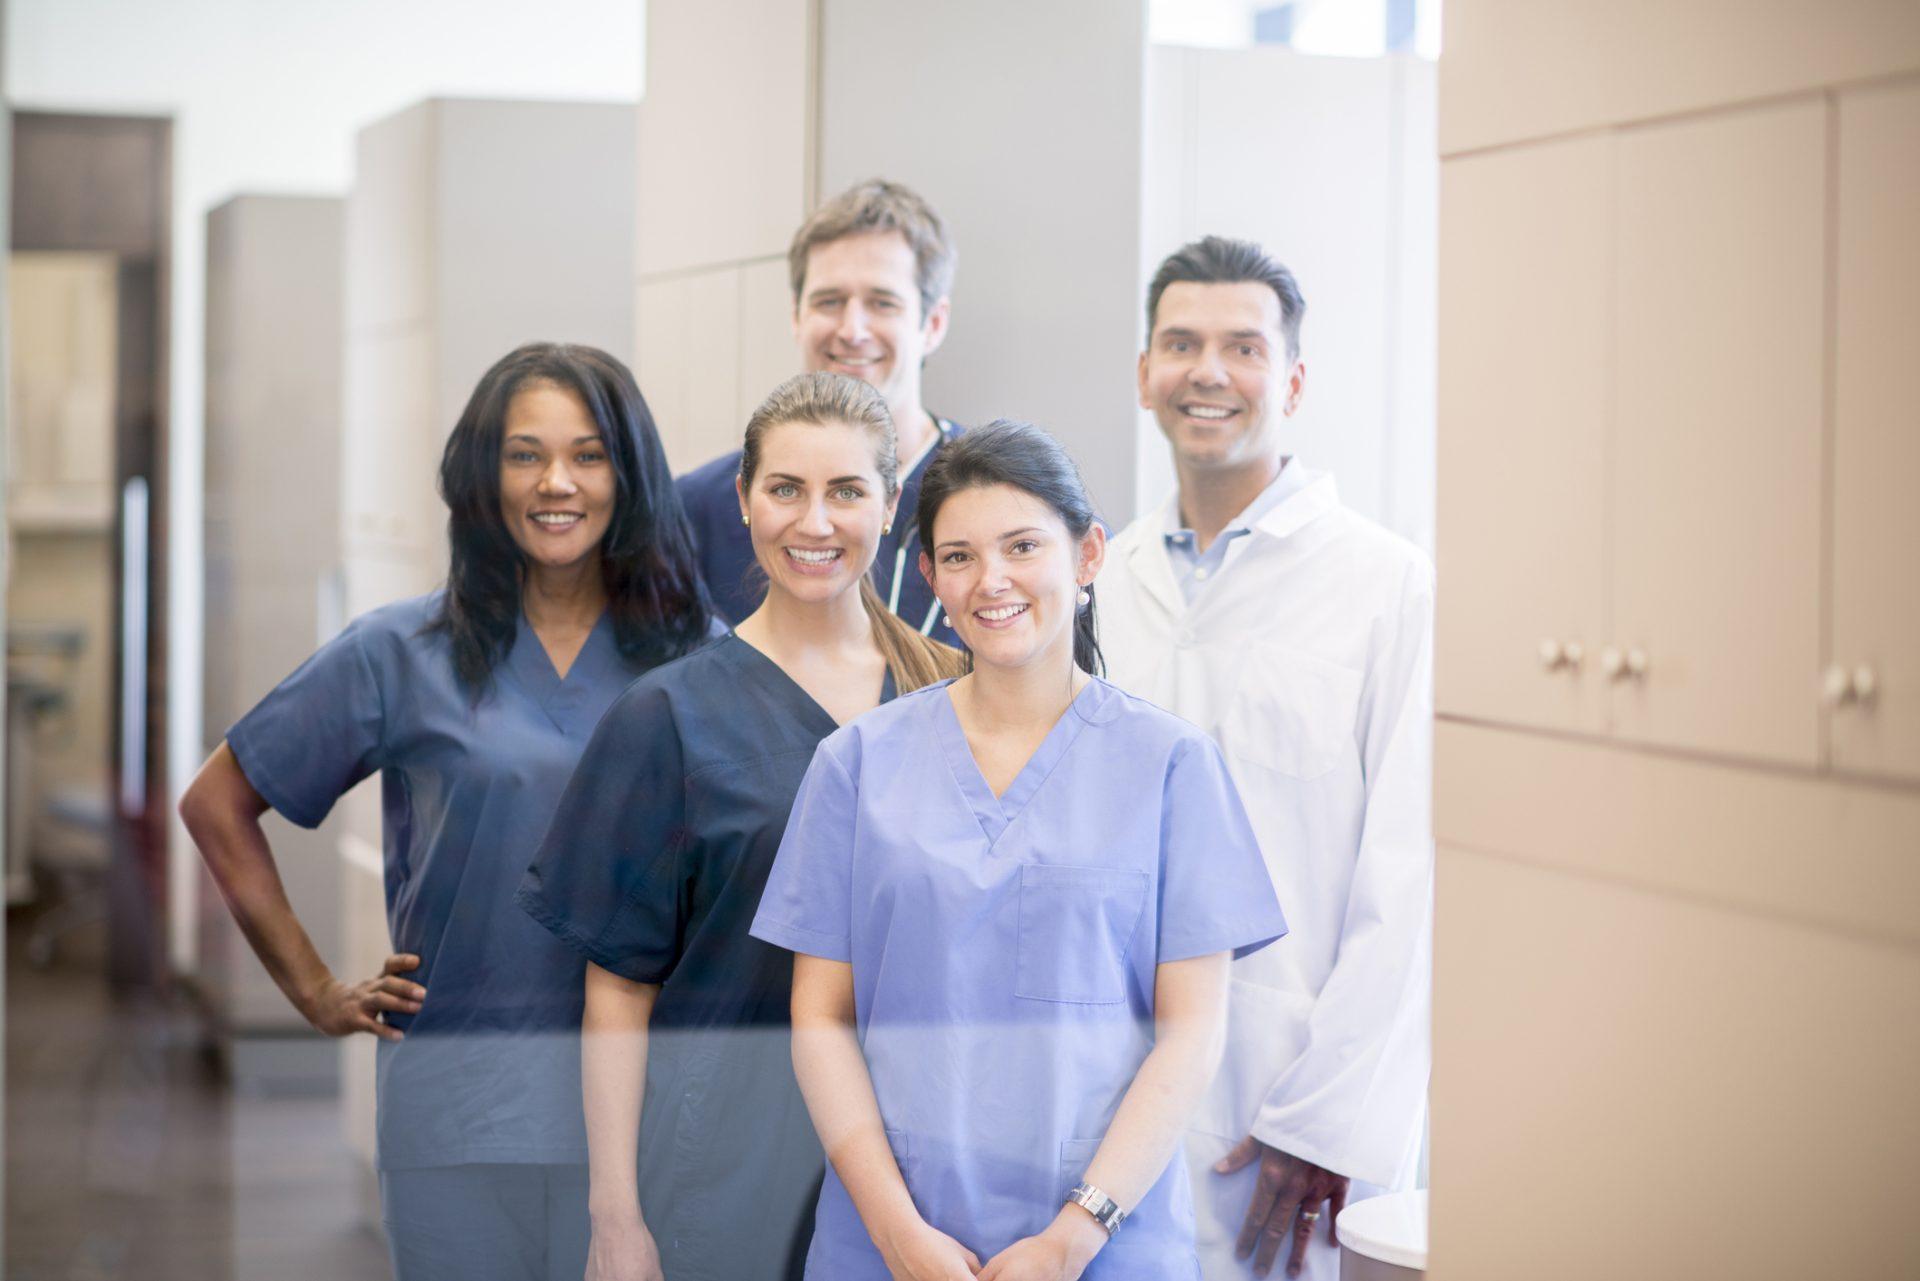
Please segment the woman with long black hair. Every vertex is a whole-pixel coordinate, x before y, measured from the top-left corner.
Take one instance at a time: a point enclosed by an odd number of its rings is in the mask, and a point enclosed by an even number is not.
[[[321,1032],[378,1035],[377,1136],[384,1219],[399,1281],[439,1278],[578,1281],[589,1235],[578,1048],[584,967],[580,957],[516,909],[512,897],[596,721],[636,675],[703,645],[712,629],[678,501],[651,416],[626,366],[592,347],[540,343],[518,348],[485,373],[448,441],[440,470],[452,558],[445,589],[381,607],[355,620],[232,727],[181,800],[181,814],[247,939],[290,1001]],[[331,974],[287,902],[259,817],[270,807],[301,826],[317,826],[342,794],[372,772],[382,772],[386,894],[393,952],[378,976],[355,982]]]

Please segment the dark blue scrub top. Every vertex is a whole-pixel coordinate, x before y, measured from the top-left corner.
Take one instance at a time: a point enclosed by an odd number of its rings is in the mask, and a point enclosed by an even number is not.
[[[765,576],[754,559],[748,529],[742,524],[735,484],[741,459],[738,449],[684,474],[675,481],[694,540],[702,574],[717,613],[735,625],[753,612],[765,597]],[[961,647],[957,634],[942,622],[935,597],[918,568],[920,546],[914,519],[921,479],[941,446],[965,430],[947,420],[937,420],[942,439],[901,482],[902,491],[891,535],[883,536],[870,572],[881,600],[891,600],[898,567],[900,588],[895,611],[917,629],[950,646]]]
[[[660,1246],[667,1277],[763,1278],[798,1274],[824,1160],[792,1072],[789,1037],[792,954],[748,935],[793,802],[818,743],[839,727],[778,665],[735,635],[635,680],[610,708],[587,747],[517,897],[528,913],[585,957],[622,978],[662,986],[653,1006],[638,1158],[640,1206]],[[883,702],[894,694],[890,676],[880,692]]]
[[[579,956],[517,910],[512,896],[593,728],[606,708],[640,671],[619,654],[609,617],[602,616],[562,681],[523,616],[513,647],[478,700],[456,679],[448,638],[425,630],[441,609],[441,592],[388,605],[360,617],[316,653],[229,731],[226,740],[253,787],[280,813],[301,826],[317,827],[340,796],[373,771],[382,771],[385,889],[392,948],[423,958],[411,975],[430,989],[420,1014],[388,1016],[408,1037],[378,1046],[377,1093],[378,1160],[383,1169],[482,1163],[577,1162],[587,1157],[577,1063],[584,971]]]

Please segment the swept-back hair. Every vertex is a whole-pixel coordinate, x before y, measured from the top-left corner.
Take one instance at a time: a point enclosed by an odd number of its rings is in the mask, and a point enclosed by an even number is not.
[[[826,371],[798,375],[780,384],[750,416],[745,433],[740,468],[741,489],[750,491],[760,464],[765,435],[775,426],[786,424],[824,425],[845,424],[865,431],[873,446],[876,466],[889,502],[899,494],[897,440],[894,424],[884,397],[866,382]],[[918,632],[886,606],[872,584],[871,567],[861,575],[858,590],[875,639],[892,676],[897,694],[905,694],[964,670],[959,652]]]
[[[935,546],[934,523],[943,504],[956,493],[973,488],[1006,484],[1049,505],[1076,541],[1085,538],[1098,519],[1080,472],[1069,454],[1052,436],[1031,424],[1003,418],[951,440],[935,455],[920,483],[916,521],[921,544],[931,558]],[[1074,621],[1073,646],[1075,664],[1092,674],[1106,674],[1096,634],[1094,587],[1087,585],[1088,603],[1078,608]]]
[[[1297,359],[1300,353],[1300,331],[1306,305],[1302,292],[1291,271],[1254,242],[1210,235],[1181,247],[1162,261],[1150,283],[1146,304],[1147,338],[1151,342],[1161,296],[1174,283],[1228,284],[1249,283],[1267,286],[1275,293],[1281,311],[1281,331],[1287,342],[1289,359]]]
[[[790,283],[796,309],[801,300],[811,249],[853,235],[878,232],[896,232],[902,236],[914,254],[916,283],[921,305],[920,320],[923,324],[935,306],[951,292],[957,254],[949,229],[939,214],[918,193],[900,183],[877,178],[858,183],[817,208],[794,234],[788,252]]]
[[[530,343],[511,351],[481,377],[445,446],[438,485],[449,510],[448,533],[451,556],[443,608],[429,628],[450,635],[457,674],[471,688],[483,687],[514,644],[528,559],[509,533],[502,514],[500,476],[505,420],[513,396],[530,385],[549,384],[579,396],[597,429],[617,483],[611,519],[598,551],[617,649],[632,664],[651,667],[697,648],[709,636],[709,611],[685,518],[651,414],[627,366],[602,350],[578,344]]]

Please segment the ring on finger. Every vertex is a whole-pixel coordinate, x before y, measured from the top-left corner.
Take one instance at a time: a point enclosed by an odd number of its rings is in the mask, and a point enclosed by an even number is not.
[[[1300,1219],[1304,1222],[1311,1224],[1317,1222],[1321,1215],[1319,1211],[1302,1210],[1299,1214]]]

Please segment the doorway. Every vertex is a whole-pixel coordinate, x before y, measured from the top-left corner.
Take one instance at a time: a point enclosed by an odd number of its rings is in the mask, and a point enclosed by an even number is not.
[[[12,339],[8,457],[8,905],[28,939],[28,958],[43,962],[86,939],[82,927],[104,920],[106,971],[116,988],[152,987],[163,983],[166,900],[165,638],[166,428],[171,123],[161,118],[22,112],[12,116],[9,325]]]

